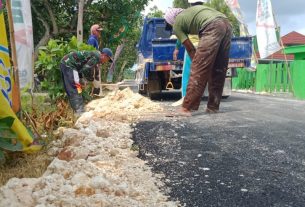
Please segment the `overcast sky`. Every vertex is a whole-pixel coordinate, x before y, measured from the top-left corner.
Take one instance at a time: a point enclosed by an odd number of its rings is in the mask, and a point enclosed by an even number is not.
[[[281,28],[281,34],[282,36],[292,31],[296,31],[305,35],[305,0],[271,0],[274,12],[274,15],[278,24]],[[255,22],[256,14],[257,0],[239,0],[240,6],[244,16],[246,23],[248,24],[249,30],[252,35],[256,34]],[[157,5],[159,9],[165,11],[167,8],[172,6],[173,0],[154,0],[149,4],[149,7],[145,10],[148,11],[150,7]]]

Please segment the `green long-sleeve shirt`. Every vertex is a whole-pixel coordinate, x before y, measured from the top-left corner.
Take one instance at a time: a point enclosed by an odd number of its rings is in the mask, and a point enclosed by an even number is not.
[[[188,39],[188,34],[194,35],[198,35],[200,30],[206,26],[209,23],[215,19],[221,17],[226,18],[226,16],[219,12],[209,7],[201,5],[197,5],[189,8],[180,13],[176,18],[173,27],[174,32],[177,37],[182,43],[187,39]]]

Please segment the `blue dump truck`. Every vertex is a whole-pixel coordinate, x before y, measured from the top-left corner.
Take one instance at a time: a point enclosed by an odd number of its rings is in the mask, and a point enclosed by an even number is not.
[[[185,49],[181,46],[177,60],[173,62],[173,53],[176,43],[176,39],[171,39],[172,32],[165,29],[165,20],[162,18],[145,18],[143,28],[140,40],[137,46],[138,52],[138,56],[136,78],[139,93],[147,95],[152,99],[156,99],[162,91],[169,90],[181,90],[181,80],[182,76],[183,60]],[[250,65],[252,50],[252,37],[233,37],[232,39],[230,53],[229,68],[226,79],[223,96],[225,98],[231,95],[231,86],[232,76],[236,74],[234,72],[236,67],[249,67]],[[205,96],[208,95],[206,89]]]

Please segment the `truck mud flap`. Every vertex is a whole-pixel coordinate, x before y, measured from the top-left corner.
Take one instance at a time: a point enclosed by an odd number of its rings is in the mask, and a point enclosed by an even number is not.
[[[158,74],[158,72],[154,72],[150,71],[148,76],[147,89],[147,95],[152,99],[156,99],[158,98],[160,94],[162,89],[161,86],[161,80]]]

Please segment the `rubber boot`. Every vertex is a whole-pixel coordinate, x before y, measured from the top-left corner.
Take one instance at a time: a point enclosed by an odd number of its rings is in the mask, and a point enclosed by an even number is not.
[[[76,115],[81,115],[85,110],[84,111],[83,99],[81,95],[77,94],[78,95],[73,95],[69,97],[69,101],[72,108]]]

